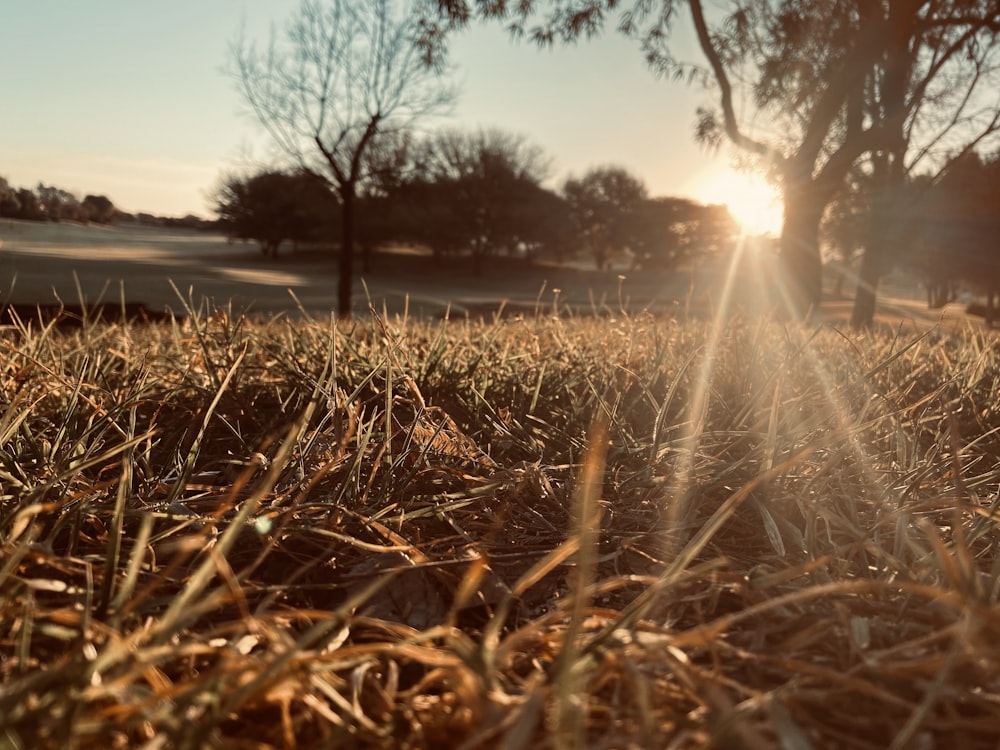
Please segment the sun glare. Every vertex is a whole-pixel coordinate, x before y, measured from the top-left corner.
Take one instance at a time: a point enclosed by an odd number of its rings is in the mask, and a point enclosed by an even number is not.
[[[733,217],[742,227],[745,232],[750,235],[765,234],[779,235],[781,227],[783,203],[779,192],[762,178],[757,175],[728,170],[711,179],[701,192],[703,200],[708,203],[725,204]]]

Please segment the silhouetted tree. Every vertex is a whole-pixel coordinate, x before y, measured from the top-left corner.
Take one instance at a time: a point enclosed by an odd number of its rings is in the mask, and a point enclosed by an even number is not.
[[[416,140],[410,131],[389,131],[376,134],[365,153],[363,170],[364,178],[358,189],[355,227],[356,239],[362,250],[362,272],[371,272],[373,251],[378,245],[393,241],[405,241],[411,239],[406,227],[407,209],[402,198],[402,186],[415,175],[414,155]]]
[[[21,188],[17,190],[17,200],[19,207],[17,217],[23,219],[33,221],[40,221],[45,219],[45,211],[36,193],[26,188]]]
[[[63,189],[39,183],[35,191],[45,217],[51,221],[58,222],[64,220],[82,220],[82,214],[79,202],[73,194]]]
[[[438,69],[423,65],[415,42],[417,29],[410,6],[390,0],[303,0],[290,22],[284,37],[272,37],[265,51],[240,38],[233,48],[234,67],[243,97],[274,143],[300,166],[324,174],[337,193],[341,209],[341,237],[339,258],[338,313],[344,317],[351,315],[355,206],[367,150],[378,132],[407,129],[416,119],[439,112],[451,103],[454,93],[442,84]]]
[[[264,171],[247,178],[231,177],[223,179],[214,199],[216,212],[229,237],[253,240],[260,243],[263,254],[276,257],[281,243],[286,240],[298,242],[316,238],[320,228],[330,224],[338,209],[336,201],[325,181],[313,174],[304,172],[289,174],[278,171]]]
[[[537,254],[543,246],[556,242],[560,200],[540,184],[547,174],[549,162],[541,150],[520,136],[497,130],[482,130],[477,132],[445,131],[423,141],[414,152],[411,176],[402,187],[400,196],[410,209],[408,235],[432,248],[438,258],[449,254],[467,252],[473,256],[476,271],[481,272],[485,259],[500,252]]]
[[[740,231],[740,227],[729,211],[728,207],[722,204],[696,205],[693,211],[693,218],[685,223],[685,233],[690,256],[698,255],[703,256],[731,250]]]
[[[650,65],[667,76],[699,78],[703,71],[679,61],[672,48],[672,33],[685,6],[709,71],[705,76],[718,93],[718,107],[698,111],[696,135],[703,143],[716,144],[725,138],[779,176],[785,201],[781,254],[793,307],[802,314],[821,300],[820,219],[854,164],[864,155],[872,155],[876,182],[889,187],[901,184],[907,153],[912,160],[938,151],[945,140],[967,145],[996,130],[998,119],[992,92],[996,86],[1000,6],[992,0],[732,0],[718,4],[706,14],[703,0],[634,0],[624,5],[618,0],[587,0],[577,3],[546,0],[436,0],[436,15],[425,17],[422,41],[427,59],[436,59],[443,51],[448,31],[479,17],[505,21],[515,36],[526,34],[544,46],[598,34],[614,13],[619,30],[640,40]],[[875,247],[883,239],[873,234],[868,246]]]
[[[102,224],[109,224],[114,220],[116,213],[115,207],[111,200],[105,196],[101,195],[86,195],[81,204],[81,208],[83,216],[85,220]]]
[[[986,296],[984,314],[988,325],[992,325],[997,313],[997,295],[1000,291],[1000,207],[1000,154],[984,160],[975,153],[967,153],[951,161],[938,182],[925,193],[909,218],[912,226],[919,227],[921,234],[918,251],[911,260],[925,275],[929,292],[929,306],[940,306],[954,297],[949,293],[959,281]]]
[[[563,194],[570,208],[571,215],[580,238],[593,256],[598,269],[603,271],[615,255],[629,247],[628,233],[637,213],[648,195],[643,182],[622,167],[608,166],[592,168],[581,177],[568,179],[563,188]]]
[[[517,232],[519,241],[518,248],[532,261],[545,256],[561,261],[572,253],[575,239],[572,233],[573,227],[569,206],[563,197],[555,192],[536,183],[528,183],[519,195],[516,211],[518,226]]]
[[[18,200],[17,191],[5,178],[0,177],[0,217],[17,218],[20,216],[20,201]]]
[[[683,264],[707,258],[714,254],[733,248],[738,229],[736,222],[724,205],[705,205],[689,199],[674,197],[657,197],[642,200],[627,216],[620,238],[631,252],[633,268],[671,270]]]
[[[866,229],[871,218],[865,180],[856,176],[847,178],[842,188],[828,206],[822,219],[820,232],[821,240],[836,271],[834,294],[840,296],[843,290],[843,285],[851,265],[862,251],[868,236]]]
[[[678,214],[684,213],[693,202],[682,199],[662,198],[644,199],[630,215],[627,229],[629,250],[632,258],[633,269],[656,270],[671,270],[677,267],[686,253],[682,236]]]

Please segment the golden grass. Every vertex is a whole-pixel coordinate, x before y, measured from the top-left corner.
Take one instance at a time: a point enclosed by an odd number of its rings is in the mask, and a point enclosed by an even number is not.
[[[998,608],[998,348],[990,334],[973,331],[905,338],[872,333],[861,336],[737,318],[716,338],[705,324],[624,315],[604,319],[538,316],[492,323],[383,320],[334,325],[310,319],[260,322],[192,309],[185,320],[163,325],[99,324],[65,332],[24,323],[3,333],[0,372],[0,747],[478,747],[865,748],[995,747],[1000,731],[1000,612]]]

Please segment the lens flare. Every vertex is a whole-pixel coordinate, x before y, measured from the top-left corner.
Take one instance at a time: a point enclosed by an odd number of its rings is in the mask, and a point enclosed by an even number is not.
[[[701,200],[709,203],[726,205],[730,213],[747,235],[771,234],[776,236],[780,233],[782,220],[783,202],[779,191],[760,176],[731,170],[727,170],[710,179],[708,183],[699,191]]]

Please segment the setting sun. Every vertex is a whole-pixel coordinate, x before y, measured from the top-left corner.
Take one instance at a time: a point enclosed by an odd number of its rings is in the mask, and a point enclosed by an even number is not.
[[[710,179],[699,193],[704,202],[725,204],[733,217],[748,234],[760,234],[767,233],[776,235],[780,233],[782,220],[782,200],[779,192],[762,178],[757,175],[728,170]]]

